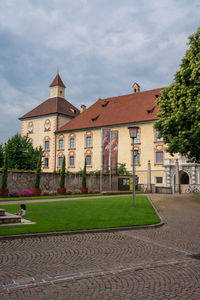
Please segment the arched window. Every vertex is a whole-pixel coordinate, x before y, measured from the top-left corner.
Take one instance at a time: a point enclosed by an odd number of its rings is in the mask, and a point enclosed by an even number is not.
[[[43,161],[43,168],[49,168],[49,155],[50,154],[46,153]]]
[[[86,166],[91,167],[92,167],[92,151],[91,150],[87,150],[85,153]]]
[[[59,152],[58,155],[58,167],[61,168],[62,166],[62,164],[64,156],[62,152]]]
[[[44,151],[50,151],[50,139],[47,135],[44,139]]]
[[[62,135],[60,135],[58,139],[58,149],[60,150],[64,150],[64,136]]]
[[[85,137],[85,148],[92,148],[93,144],[93,134],[90,132],[86,132]]]
[[[75,153],[72,151],[70,151],[68,157],[68,167],[70,168],[74,168],[75,166]]]
[[[76,147],[76,138],[75,134],[70,134],[68,139],[69,149],[75,149]]]

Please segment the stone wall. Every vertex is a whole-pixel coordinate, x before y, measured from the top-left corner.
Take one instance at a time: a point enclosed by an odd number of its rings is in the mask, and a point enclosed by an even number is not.
[[[9,191],[16,190],[20,191],[23,189],[30,189],[30,190],[34,187],[35,177],[35,172],[15,171],[8,171],[8,187]],[[59,186],[60,178],[60,174],[50,173],[42,173],[41,178],[41,182],[40,186],[42,190],[56,190]],[[71,173],[66,175],[65,181],[66,185],[65,185],[67,189],[72,190],[79,189],[82,184],[82,176],[79,174],[75,174]],[[93,175],[87,174],[87,186],[90,191],[96,189],[101,190],[101,184],[100,186],[101,179],[101,175]],[[109,175],[102,175],[102,191],[109,191]],[[118,180],[119,176],[112,175],[112,190],[118,190]],[[0,183],[1,181],[2,174],[0,171]],[[123,176],[129,178],[129,176]]]

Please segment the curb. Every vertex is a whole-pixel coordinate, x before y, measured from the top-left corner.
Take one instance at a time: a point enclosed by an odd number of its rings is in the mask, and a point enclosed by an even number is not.
[[[82,230],[70,231],[50,232],[38,233],[28,234],[16,235],[0,236],[0,240],[5,240],[20,239],[25,238],[40,237],[53,236],[70,235],[77,234],[96,233],[112,232],[119,231],[132,230],[143,229],[150,229],[160,227],[164,225],[164,223],[163,221],[157,224],[146,225],[136,226],[123,227],[109,228],[98,229]]]

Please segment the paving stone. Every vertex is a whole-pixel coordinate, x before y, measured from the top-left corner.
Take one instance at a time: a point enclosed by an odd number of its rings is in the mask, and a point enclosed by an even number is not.
[[[71,235],[64,235],[46,236],[0,241],[0,299],[35,299],[71,299],[75,300],[100,299],[128,299],[152,299],[195,300],[200,299],[200,260],[194,258],[190,255],[198,255],[200,247],[200,220],[199,215],[200,199],[190,196],[183,196],[155,195],[151,194],[151,199],[166,223],[163,227],[158,228],[98,233],[90,233]]]

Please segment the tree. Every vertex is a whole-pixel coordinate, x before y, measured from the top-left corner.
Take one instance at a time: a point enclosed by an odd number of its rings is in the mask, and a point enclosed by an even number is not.
[[[4,149],[2,144],[0,144],[0,169],[3,165],[4,159]]]
[[[126,168],[126,163],[119,163],[118,166],[117,171],[117,175],[129,175],[130,173]]]
[[[1,187],[2,189],[6,189],[7,187],[8,170],[8,157],[7,144],[5,147],[4,162],[4,164],[2,170],[2,178]]]
[[[85,188],[87,187],[86,180],[86,157],[85,159],[84,168],[82,172],[82,187]]]
[[[64,155],[62,163],[62,168],[60,178],[60,188],[65,188],[65,182],[66,168],[66,160]]]
[[[192,161],[196,162],[200,162],[200,28],[198,28],[197,32],[189,37],[189,49],[187,50],[180,66],[180,70],[175,75],[174,80],[171,85],[163,89],[157,102],[159,108],[158,117],[158,121],[156,121],[154,126],[158,130],[160,138],[162,136],[168,148],[168,152],[172,155],[176,153],[180,153]]]
[[[31,144],[28,136],[21,137],[19,134],[15,134],[12,138],[9,139],[7,143],[8,149],[8,156],[9,160],[8,162],[8,166],[10,169],[25,170],[35,170],[36,168],[39,155],[40,151],[38,148],[33,148],[32,144]]]
[[[39,149],[39,155],[38,159],[36,172],[35,183],[35,188],[38,188],[39,190],[40,186],[41,172],[42,163],[43,151],[41,147]]]

